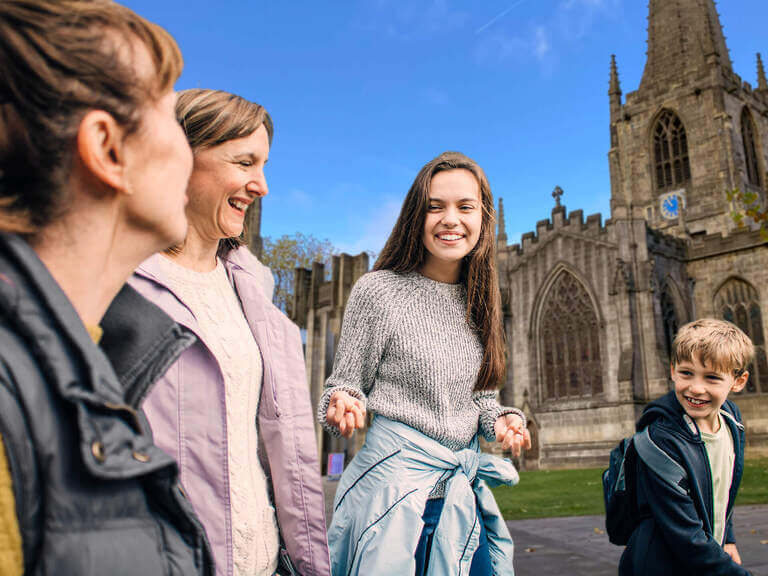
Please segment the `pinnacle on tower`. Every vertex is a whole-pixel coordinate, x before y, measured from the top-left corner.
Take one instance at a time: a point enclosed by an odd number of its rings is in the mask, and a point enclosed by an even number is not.
[[[757,53],[757,68],[758,86],[758,90],[768,90],[768,83],[765,71],[760,53]]]
[[[610,82],[609,95],[613,95],[616,94],[620,95],[623,93],[621,91],[618,73],[615,55],[611,54],[610,78]]]
[[[498,225],[497,244],[502,246],[506,246],[507,242],[507,235],[505,229],[505,222],[503,202],[503,198],[499,198],[498,217]]]
[[[616,62],[615,55],[611,55],[610,76],[609,89],[610,105],[611,121],[615,122],[619,117],[622,104],[622,95]]]

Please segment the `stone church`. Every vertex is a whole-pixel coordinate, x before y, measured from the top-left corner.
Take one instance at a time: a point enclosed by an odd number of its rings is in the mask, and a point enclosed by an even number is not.
[[[639,88],[623,96],[616,59],[611,57],[609,86],[611,215],[605,222],[599,213],[585,217],[580,209],[568,212],[561,202],[562,189],[555,188],[553,212],[522,237],[521,244],[507,245],[502,204],[499,200],[498,256],[508,345],[508,372],[501,403],[522,407],[529,417],[534,446],[523,458],[526,468],[604,465],[611,447],[631,432],[644,404],[669,390],[669,348],[679,326],[698,317],[713,316],[736,322],[754,341],[757,353],[747,388],[735,397],[747,424],[747,455],[768,455],[768,369],[764,315],[768,310],[768,247],[754,226],[736,227],[727,193],[734,189],[756,192],[764,204],[768,187],[768,83],[758,54],[756,88],[734,73],[714,0],[649,0],[647,60]],[[294,320],[307,331],[307,373],[314,403],[318,400],[325,379],[330,373],[346,301],[354,281],[368,269],[368,255],[364,255],[334,257],[328,282],[322,264],[296,272]],[[363,437],[350,441],[320,435],[321,453],[344,451],[350,458]]]

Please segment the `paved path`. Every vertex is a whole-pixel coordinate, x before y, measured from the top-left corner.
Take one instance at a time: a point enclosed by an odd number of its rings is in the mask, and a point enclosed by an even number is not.
[[[567,517],[514,521],[507,523],[515,543],[515,569],[517,576],[550,576],[616,576],[618,563],[623,548],[610,544],[604,532],[604,521],[602,516]],[[768,576],[768,506],[745,506],[736,508],[734,515],[735,529],[740,553],[745,567],[756,576]]]
[[[507,523],[515,543],[515,571],[517,576],[616,576],[618,563],[623,548],[610,544],[604,532],[604,521],[602,516],[582,516],[576,517],[511,521]],[[768,576],[768,506],[743,506],[737,508],[734,514],[735,529],[740,553],[746,567],[756,576]],[[330,522],[333,496],[337,483],[324,480],[326,499],[326,517]]]

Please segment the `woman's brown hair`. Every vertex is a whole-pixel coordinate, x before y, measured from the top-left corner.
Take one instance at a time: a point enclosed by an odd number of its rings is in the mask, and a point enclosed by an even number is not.
[[[224,91],[205,89],[187,89],[179,92],[176,107],[176,115],[186,135],[193,152],[219,145],[225,142],[249,136],[264,124],[271,147],[274,130],[272,120],[264,107],[239,96]],[[219,243],[218,255],[222,256],[230,250],[240,246],[247,231],[244,226],[243,234],[239,237],[222,239]],[[181,249],[181,245],[168,249],[173,253],[178,253]]]
[[[463,169],[473,173],[479,185],[482,214],[481,230],[477,244],[462,262],[460,281],[467,287],[467,321],[478,331],[484,350],[483,359],[474,390],[498,389],[504,381],[506,368],[506,352],[500,294],[496,264],[496,248],[495,233],[496,217],[493,199],[488,181],[483,171],[475,161],[458,152],[444,152],[424,166],[417,175],[406,197],[396,224],[374,266],[374,270],[387,269],[402,273],[419,270],[426,260],[428,253],[423,242],[424,225],[428,206],[431,181],[437,173],[449,170]]]
[[[70,172],[77,131],[82,117],[92,109],[107,111],[130,135],[139,128],[142,108],[172,88],[183,67],[181,54],[173,38],[164,30],[140,17],[128,8],[107,0],[1,0],[0,5],[0,162],[0,231],[34,235],[67,208],[66,183]],[[138,74],[133,57],[137,46],[144,46],[154,65],[154,75]]]

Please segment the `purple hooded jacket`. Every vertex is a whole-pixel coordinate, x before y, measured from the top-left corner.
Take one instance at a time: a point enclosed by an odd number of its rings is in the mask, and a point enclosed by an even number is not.
[[[321,476],[317,458],[313,411],[310,402],[299,330],[268,298],[272,280],[267,270],[244,246],[225,255],[223,261],[241,303],[249,326],[262,354],[264,374],[258,411],[260,454],[265,473],[270,481],[280,534],[294,568],[303,576],[330,576]],[[129,282],[138,292],[161,308],[177,322],[198,335],[198,341],[183,353],[151,390],[143,405],[157,445],[178,460],[181,472],[181,482],[206,530],[215,559],[217,576],[232,576],[233,570],[224,383],[218,362],[200,337],[196,319],[179,297],[170,290],[158,261],[162,256],[156,254],[141,264]]]

